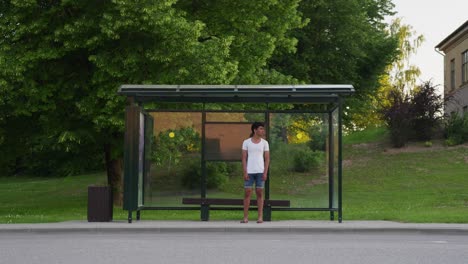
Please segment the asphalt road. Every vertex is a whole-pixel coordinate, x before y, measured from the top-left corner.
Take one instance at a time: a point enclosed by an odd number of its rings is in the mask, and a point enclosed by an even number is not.
[[[61,263],[73,264],[80,263],[136,263],[140,264],[151,263],[202,263],[206,264],[215,263],[266,263],[270,264],[281,263],[343,263],[350,264],[422,263],[426,264],[437,263],[464,264],[468,263],[468,236],[455,235],[404,233],[368,233],[364,234],[342,233],[309,233],[305,234],[289,233],[264,233],[260,232],[248,233],[225,232],[189,233],[149,233],[145,234],[117,233],[85,233],[62,232],[50,234],[6,233],[0,235],[0,263],[10,264]]]

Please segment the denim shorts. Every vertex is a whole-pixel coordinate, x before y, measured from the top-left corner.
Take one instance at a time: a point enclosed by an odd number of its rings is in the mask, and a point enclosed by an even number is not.
[[[255,183],[256,188],[264,188],[264,183],[266,183],[262,180],[263,174],[264,173],[254,173],[252,174],[248,174],[249,178],[249,180],[244,180],[244,188],[252,188],[255,181]]]

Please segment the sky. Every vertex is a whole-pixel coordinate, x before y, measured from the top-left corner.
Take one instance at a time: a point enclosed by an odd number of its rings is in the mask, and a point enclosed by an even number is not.
[[[425,81],[432,80],[433,84],[440,85],[440,91],[443,91],[443,56],[435,51],[435,46],[441,42],[446,37],[468,20],[468,0],[392,0],[395,5],[396,17],[401,17],[403,23],[411,25],[418,35],[422,34],[426,38],[424,42],[418,50],[417,54],[410,57],[410,63],[419,67],[421,71],[418,83]]]

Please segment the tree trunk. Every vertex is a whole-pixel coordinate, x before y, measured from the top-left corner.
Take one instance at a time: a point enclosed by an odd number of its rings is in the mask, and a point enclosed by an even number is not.
[[[287,128],[285,127],[281,127],[281,135],[282,141],[287,144],[288,144],[287,132]]]
[[[105,158],[107,173],[108,185],[112,188],[113,200],[114,205],[118,205],[118,206],[122,205],[123,201],[123,175],[122,171],[124,166],[122,166],[123,162],[122,158],[113,158],[111,152],[112,154],[112,147],[110,144],[106,144],[104,148],[105,150]]]

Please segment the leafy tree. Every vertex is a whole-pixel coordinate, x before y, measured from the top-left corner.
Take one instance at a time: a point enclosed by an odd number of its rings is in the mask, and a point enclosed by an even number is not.
[[[229,52],[238,67],[238,75],[234,78],[233,83],[240,84],[278,83],[282,84],[298,82],[290,76],[286,76],[277,71],[266,67],[268,60],[276,53],[293,53],[296,49],[297,39],[289,34],[292,29],[301,28],[309,21],[301,18],[301,13],[297,10],[300,0],[240,0],[236,1],[228,0],[209,0],[205,1],[181,0],[176,4],[186,11],[187,17],[194,21],[204,21],[205,26],[200,37],[201,42],[216,39],[229,39],[231,43]]]
[[[2,33],[0,74],[2,82],[2,94],[8,94],[7,99],[2,101],[1,109],[12,109],[11,114],[3,119],[29,117],[40,130],[31,132],[35,147],[43,149],[61,142],[71,147],[82,148],[87,145],[98,146],[105,157],[109,183],[114,187],[116,201],[120,201],[121,180],[124,99],[116,94],[117,87],[124,83],[229,83],[237,74],[237,65],[229,60],[229,39],[215,39],[204,42],[198,42],[204,24],[198,21],[187,21],[181,12],[173,8],[174,1],[148,1],[140,3],[116,0],[109,1],[2,1],[2,15],[0,25]],[[91,156],[96,153],[86,149]]]
[[[410,59],[412,55],[416,54],[418,49],[424,41],[424,35],[417,35],[417,32],[409,25],[403,24],[401,18],[394,19],[390,26],[390,34],[398,38],[398,54],[395,60],[390,67],[388,71],[389,75],[389,81],[393,87],[396,87],[403,92],[410,92],[415,85],[417,77],[421,74],[420,69],[415,65],[410,64]]]
[[[320,1],[304,1],[300,3],[299,9],[310,22],[303,28],[295,29],[293,35],[299,40],[296,54],[278,54],[274,59],[270,60],[270,66],[274,69],[292,75],[301,81],[309,83],[348,83],[353,84],[357,92],[351,99],[347,100],[348,115],[344,118],[349,127],[357,114],[369,112],[376,100],[372,98],[377,94],[379,77],[385,72],[387,65],[392,63],[397,53],[397,38],[392,36],[386,29],[387,25],[384,21],[384,17],[393,14],[393,4],[388,0],[342,0],[328,1],[322,0]],[[366,118],[361,118],[363,124]]]
[[[396,54],[392,63],[387,66],[385,71],[379,78],[379,83],[377,92],[373,95],[369,95],[367,100],[369,108],[361,108],[354,112],[352,118],[352,123],[359,127],[365,127],[371,124],[380,125],[381,119],[380,113],[383,108],[388,108],[392,103],[387,99],[392,97],[393,90],[396,89],[406,94],[410,95],[415,87],[416,81],[420,74],[420,70],[417,66],[410,63],[410,59],[412,55],[416,54],[418,49],[424,41],[423,35],[418,35],[411,26],[403,23],[401,18],[395,18],[390,24],[387,30],[392,38],[397,40],[398,45],[396,50]],[[359,112],[360,109],[367,111],[365,112]]]
[[[2,154],[13,147],[13,142],[21,147],[10,155],[8,165],[16,170],[22,168],[39,154],[52,160],[56,157],[48,151],[53,148],[55,154],[71,153],[67,156],[78,156],[105,161],[109,184],[114,188],[115,202],[121,201],[122,175],[122,151],[125,98],[116,94],[117,87],[123,83],[206,84],[254,83],[267,82],[293,82],[294,78],[266,68],[266,63],[277,48],[286,51],[294,51],[295,39],[287,34],[288,30],[302,25],[303,21],[296,9],[298,0],[282,1],[182,1],[171,0],[143,1],[107,0],[103,1],[37,0],[0,0],[0,114]],[[57,164],[51,164],[48,168],[54,171]],[[190,5],[194,7],[192,11],[187,9]],[[23,160],[23,166],[16,160]]]
[[[397,55],[392,64],[388,65],[385,73],[380,76],[378,93],[374,97],[375,105],[378,112],[383,108],[387,108],[391,106],[392,102],[387,100],[391,95],[395,89],[405,94],[410,95],[416,83],[417,78],[420,74],[420,69],[415,65],[410,64],[410,59],[412,55],[416,54],[417,50],[424,41],[424,37],[421,35],[417,35],[410,25],[404,24],[403,25],[401,17],[392,21],[388,30],[391,35],[398,40],[398,44]]]

